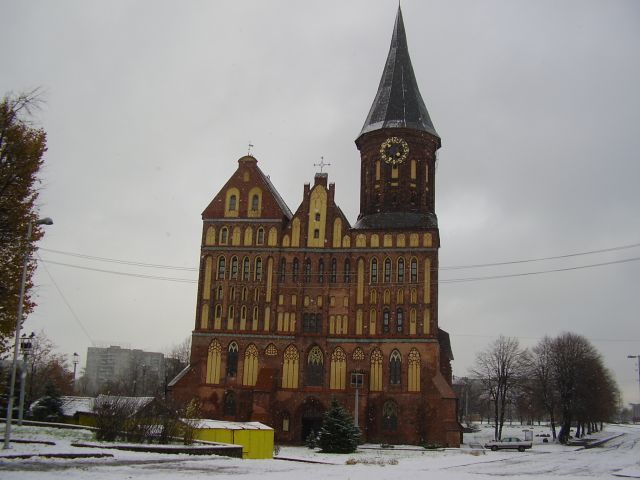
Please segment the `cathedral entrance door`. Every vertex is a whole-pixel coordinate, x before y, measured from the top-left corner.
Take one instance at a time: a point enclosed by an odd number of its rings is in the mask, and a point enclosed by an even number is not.
[[[324,412],[321,405],[319,405],[317,401],[308,401],[302,406],[301,413],[301,439],[304,443],[312,430],[317,435],[321,430],[323,423],[323,416]]]

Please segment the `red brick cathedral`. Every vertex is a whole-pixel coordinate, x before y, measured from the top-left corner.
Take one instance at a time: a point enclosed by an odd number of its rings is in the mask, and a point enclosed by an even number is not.
[[[172,383],[173,396],[184,399],[199,397],[204,417],[241,421],[258,420],[274,427],[278,442],[299,442],[321,427],[322,417],[334,397],[356,417],[364,439],[369,442],[459,445],[460,435],[456,415],[456,397],[451,387],[451,349],[448,334],[438,327],[438,259],[439,237],[435,207],[435,155],[441,144],[418,88],[408,51],[402,15],[398,10],[389,52],[377,93],[356,143],[361,159],[360,215],[353,227],[335,202],[335,187],[325,172],[316,174],[313,185],[305,184],[301,205],[292,213],[252,155],[239,158],[237,169],[204,211],[197,309],[190,364]]]

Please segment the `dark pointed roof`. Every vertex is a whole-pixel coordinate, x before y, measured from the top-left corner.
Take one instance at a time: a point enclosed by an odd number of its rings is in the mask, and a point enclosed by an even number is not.
[[[389,53],[375,99],[359,136],[368,132],[384,128],[410,128],[425,131],[439,137],[433,125],[417,85],[409,54],[401,10],[399,6],[396,18]]]

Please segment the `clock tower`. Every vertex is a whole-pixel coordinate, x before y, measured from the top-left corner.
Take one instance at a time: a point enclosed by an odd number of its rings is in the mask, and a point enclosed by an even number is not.
[[[437,228],[437,219],[435,213],[435,175],[436,152],[441,146],[440,138],[434,127],[417,85],[408,50],[402,14],[399,7],[396,18],[389,52],[375,99],[356,143],[361,155],[361,177],[360,212],[355,229],[428,229]]]

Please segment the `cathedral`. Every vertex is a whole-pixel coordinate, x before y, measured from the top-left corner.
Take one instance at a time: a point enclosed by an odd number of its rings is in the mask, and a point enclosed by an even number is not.
[[[448,334],[438,326],[438,250],[440,243],[435,206],[435,163],[441,143],[418,88],[409,55],[401,10],[397,12],[390,49],[375,98],[355,143],[361,155],[360,214],[352,226],[335,201],[335,187],[326,173],[316,173],[313,184],[305,184],[302,202],[292,212],[251,155],[238,159],[238,168],[204,210],[196,316],[192,339],[190,365],[169,385],[175,399],[200,399],[202,417],[239,421],[259,421],[274,427],[277,442],[298,443],[322,427],[322,418],[333,397],[354,416],[365,442],[396,444],[437,444],[456,447],[460,445],[460,427],[457,421],[457,398],[451,387],[453,357]]]

